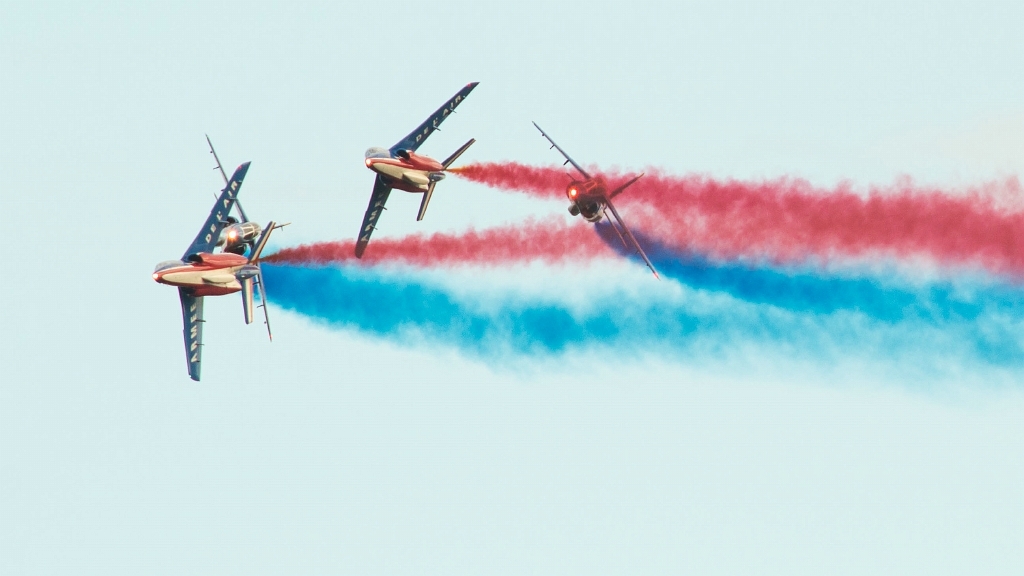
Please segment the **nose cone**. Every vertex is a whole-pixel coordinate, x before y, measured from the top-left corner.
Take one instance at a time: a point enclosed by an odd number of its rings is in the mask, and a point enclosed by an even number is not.
[[[171,261],[165,261],[158,264],[155,268],[152,277],[155,282],[165,284],[170,284],[165,277],[166,274],[183,265],[185,263],[177,259]]]
[[[385,159],[377,158],[368,158],[364,160],[367,168],[376,173],[381,174],[389,168],[390,164],[385,161]]]

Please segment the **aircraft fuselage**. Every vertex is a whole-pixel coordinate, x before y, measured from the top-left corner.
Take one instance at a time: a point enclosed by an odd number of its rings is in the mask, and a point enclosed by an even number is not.
[[[581,215],[590,222],[599,222],[603,216],[603,209],[607,201],[607,184],[603,177],[598,176],[587,180],[571,182],[566,189],[566,194],[571,202],[569,210],[572,215]]]
[[[211,296],[231,294],[241,290],[242,286],[237,277],[244,268],[251,265],[245,257],[230,253],[200,253],[189,257],[194,261],[170,261],[159,264],[153,274],[153,279],[159,283],[191,289],[194,296]]]
[[[385,179],[390,186],[396,189],[414,193],[423,193],[427,191],[430,183],[438,181],[444,178],[444,168],[441,163],[431,158],[406,151],[399,151],[397,157],[376,157],[368,156],[365,161],[366,167],[375,172]]]

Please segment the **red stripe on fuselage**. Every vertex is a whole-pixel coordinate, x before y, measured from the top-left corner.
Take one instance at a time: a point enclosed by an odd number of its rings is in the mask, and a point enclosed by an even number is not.
[[[177,266],[158,271],[153,274],[154,280],[159,283],[178,287],[193,288],[195,296],[212,296],[229,294],[240,291],[239,287],[220,286],[213,284],[200,284],[168,281],[165,276],[178,273],[200,273],[218,270],[227,270],[240,267],[248,263],[246,258],[239,255],[228,253],[213,254],[207,253],[200,253],[193,256],[201,261],[199,262]]]
[[[366,160],[366,166],[381,176],[392,188],[408,192],[423,193],[426,189],[426,184],[418,185],[407,182],[384,172],[378,166],[383,164],[388,166],[395,167],[404,172],[416,172],[422,174],[425,179],[429,179],[429,173],[443,171],[443,166],[438,162],[430,158],[410,153],[410,160],[408,161],[398,158],[370,158]]]

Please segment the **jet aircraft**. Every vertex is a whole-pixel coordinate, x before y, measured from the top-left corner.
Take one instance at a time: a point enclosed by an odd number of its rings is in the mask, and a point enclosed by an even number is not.
[[[156,282],[178,287],[184,326],[183,334],[189,376],[196,381],[200,380],[203,314],[203,299],[207,296],[216,296],[241,292],[244,318],[247,324],[252,323],[254,315],[254,293],[258,290],[269,335],[272,339],[266,305],[266,292],[259,260],[272,231],[282,226],[271,221],[265,228],[245,226],[250,223],[238,208],[244,221],[240,222],[229,216],[233,207],[238,207],[237,197],[250,164],[246,162],[237,168],[229,180],[221,168],[226,182],[202,228],[180,259],[162,262],[157,265],[152,276]],[[220,246],[221,252],[213,252]]]
[[[608,221],[626,247],[632,246],[645,262],[657,279],[661,279],[653,265],[611,202],[613,198],[640,179],[644,174],[639,174],[610,192],[606,180],[601,176],[592,176],[575,161],[542,130],[534,121],[534,126],[541,132],[542,136],[550,142],[552,148],[557,149],[566,160],[563,164],[572,164],[585,180],[579,180],[571,176],[571,180],[566,189],[566,193],[571,203],[568,209],[573,216],[582,215],[587,221],[595,223],[607,216],[606,209],[611,211],[614,221],[609,217]],[[626,238],[630,239],[628,244]]]
[[[449,166],[474,143],[476,139],[471,139],[441,163],[415,152],[479,83],[473,82],[464,87],[415,130],[389,149],[374,147],[365,152],[365,166],[377,174],[371,197],[357,239],[355,255],[362,258],[370,238],[392,189],[423,194],[416,221],[423,219],[437,182],[443,179]]]

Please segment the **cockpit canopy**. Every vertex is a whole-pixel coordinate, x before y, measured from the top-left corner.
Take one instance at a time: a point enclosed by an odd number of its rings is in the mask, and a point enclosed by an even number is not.
[[[186,264],[180,260],[170,260],[168,261],[164,261],[157,264],[154,270],[154,273],[171,268],[176,267],[183,266]]]
[[[376,147],[372,147],[367,149],[365,153],[365,158],[369,159],[372,158],[391,158],[391,154],[389,150],[384,148]]]

